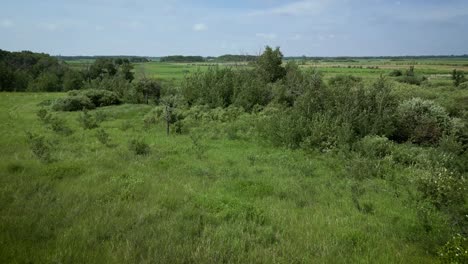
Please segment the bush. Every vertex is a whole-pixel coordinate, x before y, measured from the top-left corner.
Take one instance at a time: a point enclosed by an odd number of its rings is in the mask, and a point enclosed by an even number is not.
[[[141,155],[145,156],[150,154],[151,150],[150,146],[146,143],[140,139],[134,139],[130,141],[129,146],[130,151],[137,155]]]
[[[462,208],[466,202],[466,194],[468,191],[466,179],[462,176],[456,174],[444,168],[439,168],[439,169],[428,171],[418,179],[418,189],[423,193],[423,197],[428,200],[439,209],[455,207]]]
[[[57,117],[58,116],[51,116],[49,119],[48,124],[50,125],[50,129],[59,134],[61,134],[67,136],[73,134],[73,130],[69,127],[67,125],[65,119]]]
[[[108,133],[103,129],[98,129],[96,133],[96,137],[100,143],[101,143],[106,146],[110,146],[110,138]]]
[[[84,129],[93,129],[99,127],[99,125],[95,117],[92,115],[86,110],[84,110],[78,118],[78,122],[81,124]]]
[[[409,100],[402,102],[397,109],[397,125],[398,129],[394,135],[397,140],[402,141],[408,141],[419,144],[433,144],[437,143],[444,133],[449,131],[451,126],[451,120],[444,108],[441,107],[431,101],[425,100],[418,98],[414,98]]]
[[[27,132],[26,134],[31,151],[35,157],[39,159],[41,162],[48,163],[52,161],[51,148],[51,144],[44,136],[35,134],[30,132]]]
[[[442,263],[446,264],[463,263],[468,263],[468,239],[464,236],[460,234],[456,234],[452,239],[445,244],[439,251],[439,257]]]
[[[421,85],[427,78],[423,76],[410,76],[406,75],[404,76],[400,76],[396,78],[396,81],[403,83],[405,83],[415,85]]]
[[[81,91],[81,94],[89,98],[92,103],[93,103],[95,107],[100,107],[113,105],[117,105],[121,103],[121,101],[116,93],[111,91],[104,90],[88,89],[89,90],[85,90]]]
[[[385,137],[377,136],[366,136],[358,142],[355,147],[356,150],[363,155],[370,158],[384,158],[392,154],[393,143],[389,139]]]
[[[389,73],[389,76],[396,77],[402,76],[403,74],[404,73],[400,70],[396,69],[392,71]]]
[[[460,89],[462,89],[467,90],[468,88],[468,82],[464,82],[458,85],[459,90]]]
[[[80,111],[84,109],[93,109],[96,107],[95,106],[88,97],[81,95],[77,95],[73,96],[70,96],[56,100],[56,102],[54,103],[52,108],[57,111]]]

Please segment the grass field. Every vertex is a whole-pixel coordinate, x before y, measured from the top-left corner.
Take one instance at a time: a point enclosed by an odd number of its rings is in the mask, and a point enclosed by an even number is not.
[[[414,66],[417,73],[426,75],[430,77],[448,81],[450,77],[449,75],[453,69],[468,71],[468,60],[447,58],[447,59],[390,60],[376,59],[342,60],[344,61],[334,60],[306,61],[305,63],[299,61],[301,68],[306,69],[311,68],[315,68],[327,75],[327,78],[340,74],[348,74],[360,76],[367,79],[377,79],[381,74],[386,75],[394,69],[407,70],[410,66]],[[187,74],[199,70],[203,71],[214,65],[218,65],[224,67],[247,67],[241,64],[237,66],[231,63],[163,63],[154,61],[152,62],[135,64],[135,74],[137,79],[144,76],[165,81],[177,81],[182,79]],[[77,61],[66,61],[73,69],[82,69],[91,64],[91,60],[79,60]]]
[[[0,263],[275,263],[437,263],[435,249],[448,239],[444,216],[431,212],[431,230],[426,230],[417,209],[420,205],[415,198],[415,187],[408,182],[408,169],[393,168],[395,176],[391,181],[378,178],[359,180],[347,177],[346,165],[340,155],[308,153],[271,147],[256,138],[231,140],[215,133],[199,133],[200,137],[194,141],[194,134],[166,136],[163,124],[145,128],[141,119],[152,107],[145,105],[126,105],[107,107],[91,112],[106,117],[100,125],[110,136],[110,144],[106,147],[96,139],[96,130],[85,130],[78,125],[78,113],[57,113],[74,132],[69,136],[60,135],[46,128],[37,118],[38,102],[63,96],[60,94],[0,93],[1,140],[0,167]],[[42,163],[33,157],[26,136],[27,130],[44,135],[51,143],[52,163]],[[136,138],[142,139],[150,145],[151,151],[147,156],[134,155],[128,148],[129,141]]]

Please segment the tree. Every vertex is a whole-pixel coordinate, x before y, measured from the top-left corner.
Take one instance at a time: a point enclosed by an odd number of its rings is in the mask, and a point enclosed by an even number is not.
[[[100,78],[101,79],[107,76],[113,76],[117,74],[117,68],[116,68],[112,59],[102,58],[98,58],[90,67],[88,71],[88,80]]]
[[[80,89],[83,85],[83,77],[80,72],[70,70],[66,72],[65,73],[63,79],[63,90],[66,91],[72,90],[76,90]]]
[[[157,101],[159,101],[161,94],[161,86],[157,81],[149,79],[143,79],[137,82],[135,86],[136,91],[143,96],[144,100],[144,101],[147,105],[149,103],[149,99],[152,98],[156,100]]]
[[[59,79],[56,74],[48,72],[43,72],[45,73],[40,74],[35,80],[30,83],[28,88],[30,91],[41,92],[51,92],[60,91],[61,89]]]
[[[286,75],[286,71],[284,67],[282,67],[282,63],[283,55],[278,46],[274,51],[270,46],[266,46],[265,50],[261,56],[260,55],[256,63],[256,68],[267,82],[274,82],[282,78]]]
[[[127,59],[123,60],[122,59],[122,63],[117,65],[121,65],[119,67],[120,74],[124,77],[123,78],[131,82],[134,80],[133,66]]]
[[[452,73],[452,80],[454,81],[454,85],[457,87],[462,83],[466,81],[465,75],[463,71],[461,71],[454,69]]]

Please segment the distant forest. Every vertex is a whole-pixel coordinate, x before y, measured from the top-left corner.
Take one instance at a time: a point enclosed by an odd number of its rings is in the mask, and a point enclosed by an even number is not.
[[[53,56],[60,60],[70,61],[79,60],[95,60],[100,58],[109,59],[127,59],[132,63],[138,63],[154,61],[167,62],[184,63],[207,62],[249,62],[254,61],[259,57],[254,55],[240,55],[227,54],[216,57],[212,56],[205,57],[201,56],[191,56],[175,55],[159,57],[126,56],[125,55],[109,56]],[[333,57],[317,56],[296,56],[284,57],[285,60],[314,60],[338,62],[353,62],[353,60],[372,59],[401,60],[432,59],[464,59],[468,58],[468,54],[462,55],[436,55],[414,56],[366,56],[362,57],[342,56]]]

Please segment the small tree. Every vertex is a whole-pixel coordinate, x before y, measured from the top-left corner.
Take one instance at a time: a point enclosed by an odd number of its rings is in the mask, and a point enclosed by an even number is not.
[[[161,103],[164,105],[164,111],[163,116],[166,122],[166,132],[168,136],[170,133],[170,125],[176,122],[177,120],[177,116],[176,116],[174,111],[177,106],[177,99],[176,97],[171,95],[172,96],[167,96],[161,99]]]
[[[461,71],[454,69],[452,73],[452,79],[454,83],[455,86],[457,87],[462,83],[466,81],[465,75],[463,71]]]
[[[159,101],[161,94],[161,86],[157,81],[150,79],[146,79],[146,78],[141,80],[136,84],[135,88],[138,93],[142,95],[144,99],[143,99],[146,104],[150,103],[149,102],[149,98],[153,98],[157,101]]]
[[[256,66],[257,69],[267,82],[274,82],[282,78],[286,75],[286,71],[284,67],[282,67],[282,63],[283,55],[278,46],[274,51],[270,46],[266,46],[265,50],[261,56],[257,59]]]

